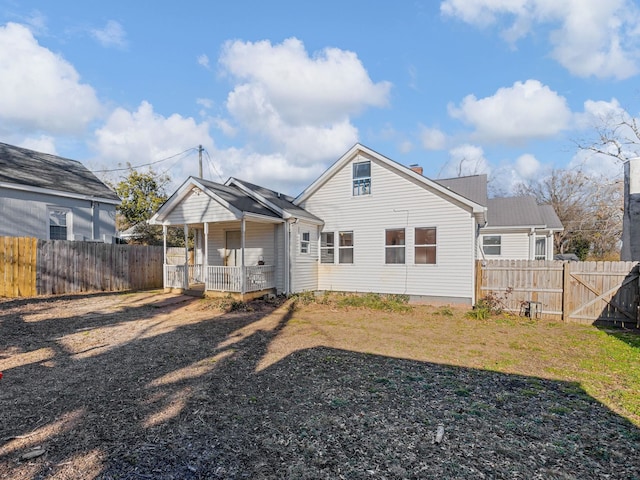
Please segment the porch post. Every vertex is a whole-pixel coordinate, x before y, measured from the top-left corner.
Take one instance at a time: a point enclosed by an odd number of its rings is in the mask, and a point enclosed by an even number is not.
[[[163,225],[162,227],[163,233],[163,288],[167,288],[167,229],[167,225]]]
[[[189,276],[188,253],[188,226],[186,223],[183,228],[184,230],[185,252],[185,259],[184,280],[183,278],[184,284],[184,288],[188,290],[189,284]]]
[[[246,220],[243,214],[241,221],[241,281],[241,294],[244,295],[245,293],[246,274],[245,271],[245,240]]]
[[[208,281],[208,244],[209,224],[205,222],[204,225],[204,252],[203,267],[204,271],[203,274],[205,286],[205,292]]]

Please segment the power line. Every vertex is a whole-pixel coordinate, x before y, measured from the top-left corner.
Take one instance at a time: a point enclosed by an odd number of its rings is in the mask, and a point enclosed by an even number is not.
[[[213,167],[213,169],[218,176],[220,180],[221,183],[224,183],[224,180],[222,176],[216,167],[215,164],[211,158],[208,151],[205,148],[204,151],[206,153],[210,167]]]
[[[98,170],[94,170],[94,172],[101,173],[113,172],[122,171],[127,171],[131,169],[136,169],[142,167],[154,165],[171,159],[179,156],[184,154],[198,149],[198,147],[192,147],[184,151],[170,156],[159,160],[144,164],[136,165],[134,166],[130,165],[125,168],[108,169]]]

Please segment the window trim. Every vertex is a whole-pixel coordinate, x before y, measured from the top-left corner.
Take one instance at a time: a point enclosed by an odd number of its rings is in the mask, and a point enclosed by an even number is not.
[[[300,242],[300,253],[306,255],[310,254],[310,247],[311,243],[310,232],[308,231],[303,231],[302,233],[301,231]],[[305,241],[305,236],[307,237]]]
[[[437,227],[414,227],[414,265],[436,265],[438,258],[438,247],[437,249],[438,242]],[[418,248],[429,248],[432,247],[435,249],[434,262],[431,263],[427,262],[423,263],[419,263],[415,260],[418,258],[417,252],[416,254]],[[427,243],[425,244],[421,244],[417,243],[417,234],[419,230],[433,230],[434,232],[435,242],[432,244]]]
[[[346,230],[342,231],[339,231],[338,236],[338,263],[347,265],[355,263],[355,248],[354,250],[355,243],[354,238],[354,234],[353,230]],[[342,252],[347,250],[351,250],[351,262],[342,262]],[[342,239],[344,234],[351,234],[351,245],[342,245]]]
[[[335,231],[322,231],[320,234],[320,263],[330,265],[335,263],[336,256],[335,253]],[[329,244],[327,240],[323,240],[323,236],[331,234],[331,244]],[[331,251],[331,261],[323,261],[324,257],[329,255],[329,251]],[[323,252],[327,252],[324,255]]]
[[[371,194],[371,160],[364,160],[362,161],[354,162],[352,165],[352,196],[357,197]],[[357,165],[368,164],[369,166],[369,176],[356,177],[356,173]]]
[[[389,228],[385,229],[385,265],[406,265],[406,230],[403,226],[402,228]],[[402,232],[401,243],[397,244],[388,244],[389,236],[389,232]],[[396,251],[394,252],[402,251],[402,261],[394,261],[390,262],[389,259],[388,254],[391,251]],[[395,258],[397,254],[394,254],[394,258]]]
[[[502,254],[501,251],[502,241],[501,243],[502,237],[502,235],[483,235],[483,242],[482,249],[484,255],[493,256],[499,256]],[[486,240],[490,238],[497,238],[499,243],[493,244],[486,245]],[[486,247],[497,247],[497,253],[489,253],[486,251]]]
[[[51,241],[51,226],[56,226],[51,223],[52,218],[52,214],[57,212],[64,213],[65,219],[66,238],[63,240],[68,240],[73,239],[73,213],[71,208],[66,207],[62,207],[54,205],[47,205],[47,239]]]
[[[536,236],[534,242],[534,260],[547,260],[547,237],[545,236]],[[543,251],[542,255],[538,255],[537,250],[538,241],[541,241],[543,244]]]

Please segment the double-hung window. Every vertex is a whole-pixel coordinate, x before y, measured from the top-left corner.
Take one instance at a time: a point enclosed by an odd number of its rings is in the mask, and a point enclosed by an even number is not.
[[[405,264],[405,229],[387,229],[385,232],[385,264]]]
[[[489,235],[487,236],[483,236],[483,251],[485,255],[501,255],[501,236],[497,235]]]
[[[535,240],[535,260],[546,260],[547,256],[546,255],[546,238],[544,237],[537,237]]]
[[[371,161],[365,161],[363,162],[357,162],[353,164],[353,196],[357,196],[366,195],[371,193]]]
[[[350,264],[354,263],[354,237],[352,231],[340,231],[339,234],[339,263],[344,264]]]
[[[320,258],[321,263],[332,264],[334,263],[335,249],[334,236],[334,232],[321,232]]]
[[[415,264],[436,264],[436,228],[415,228]]]
[[[54,240],[65,240],[69,239],[71,214],[68,209],[52,207],[48,209],[49,215],[49,239]]]
[[[300,247],[300,253],[304,254],[308,254],[309,253],[310,245],[310,232],[302,232],[301,236]]]

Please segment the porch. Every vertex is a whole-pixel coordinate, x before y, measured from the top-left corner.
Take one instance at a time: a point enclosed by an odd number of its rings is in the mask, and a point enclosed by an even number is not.
[[[164,289],[177,289],[183,291],[202,291],[205,296],[213,296],[217,294],[230,294],[241,299],[276,292],[275,265],[235,266],[173,265],[164,264]]]

